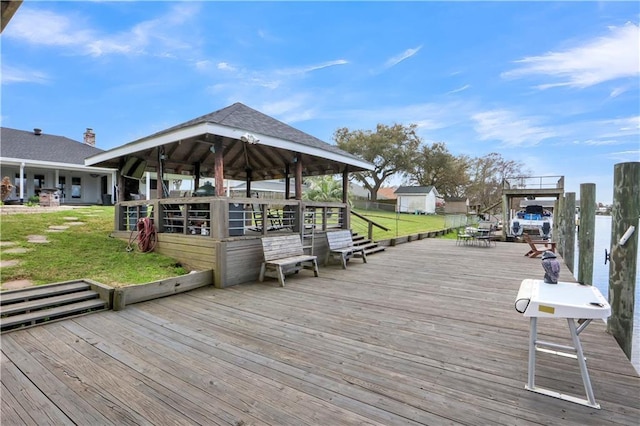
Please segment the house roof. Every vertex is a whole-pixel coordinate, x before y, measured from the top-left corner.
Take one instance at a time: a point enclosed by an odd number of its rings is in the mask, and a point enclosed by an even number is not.
[[[191,120],[118,147],[87,159],[86,164],[107,167],[117,167],[120,161],[133,157],[146,161],[147,168],[154,172],[158,168],[158,150],[164,150],[166,172],[194,172],[198,163],[201,171],[213,171],[214,157],[211,148],[215,142],[221,143],[224,161],[224,178],[242,180],[247,179],[250,169],[252,180],[278,179],[285,177],[285,169],[294,164],[294,156],[301,160],[304,168],[303,176],[341,173],[347,165],[349,171],[373,170],[373,165],[360,158],[240,103],[235,103],[227,107]]]
[[[427,194],[436,189],[432,186],[401,186],[393,192],[396,194]],[[437,195],[437,190],[436,193]]]
[[[384,199],[393,200],[397,199],[395,192],[397,188],[393,187],[383,187],[378,190],[377,195],[378,199]]]
[[[3,127],[0,127],[0,158],[53,163],[70,164],[77,166],[84,166],[85,162],[85,158],[104,152],[103,150],[71,139],[63,136],[53,135],[43,133],[37,135],[32,131],[26,131]]]

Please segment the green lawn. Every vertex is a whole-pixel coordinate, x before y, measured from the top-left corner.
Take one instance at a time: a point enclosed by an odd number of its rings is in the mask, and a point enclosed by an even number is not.
[[[374,226],[373,235],[373,240],[381,240],[410,235],[418,233],[444,229],[445,227],[445,220],[444,216],[438,215],[415,215],[411,214],[390,212],[379,210],[364,210],[354,209],[354,211],[381,225],[385,226],[390,231],[385,231]],[[361,235],[367,236],[368,232],[368,226],[366,222],[358,217],[352,216],[351,221],[351,227],[353,231]]]
[[[0,240],[15,242],[17,246],[3,247],[2,260],[19,259],[20,265],[1,268],[0,283],[18,279],[28,279],[37,284],[41,284],[86,278],[116,287],[124,285],[145,283],[183,274],[187,271],[170,258],[154,253],[140,253],[137,249],[129,253],[126,249],[128,243],[108,236],[113,231],[114,207],[89,207],[41,214],[22,214],[2,215],[0,225]],[[69,222],[65,217],[75,217],[85,225],[71,226],[64,232],[45,232],[52,225],[64,225]],[[27,235],[45,235],[51,243],[45,244],[27,243]],[[16,247],[23,247],[31,250],[23,254],[9,254],[4,251]]]

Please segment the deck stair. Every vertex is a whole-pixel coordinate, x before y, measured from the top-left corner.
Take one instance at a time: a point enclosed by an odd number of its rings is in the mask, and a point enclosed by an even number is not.
[[[380,246],[379,244],[356,233],[352,233],[352,239],[355,246],[363,246],[367,256],[386,250],[384,246]]]
[[[0,295],[0,316],[1,332],[9,331],[88,313],[108,309],[108,302],[100,298],[100,294],[92,289],[91,285],[83,281],[73,281],[4,292]]]

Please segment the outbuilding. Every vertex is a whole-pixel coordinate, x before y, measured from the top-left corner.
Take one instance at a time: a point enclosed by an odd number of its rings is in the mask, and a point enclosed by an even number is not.
[[[401,186],[393,193],[397,196],[396,203],[396,211],[401,213],[424,214],[436,214],[436,207],[444,206],[444,200],[440,195],[434,186]]]

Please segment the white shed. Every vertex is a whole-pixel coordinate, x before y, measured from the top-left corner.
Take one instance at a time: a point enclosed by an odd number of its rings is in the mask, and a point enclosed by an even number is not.
[[[399,188],[393,193],[397,196],[396,205],[396,211],[403,213],[432,214],[436,213],[436,206],[444,205],[444,201],[437,191],[434,186],[404,186]]]

